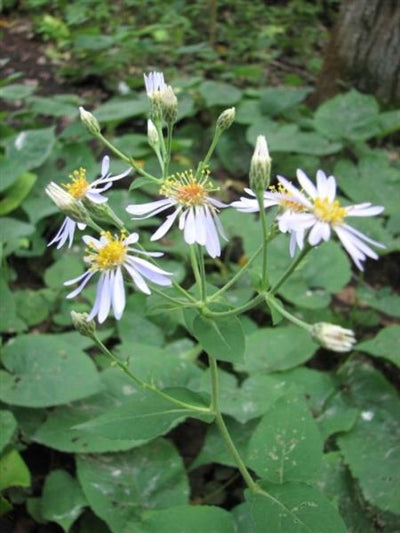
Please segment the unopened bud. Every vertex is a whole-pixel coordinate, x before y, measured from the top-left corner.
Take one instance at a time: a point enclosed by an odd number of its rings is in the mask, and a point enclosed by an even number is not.
[[[221,132],[226,130],[231,127],[235,119],[236,112],[234,106],[223,111],[219,116],[216,123],[216,129],[221,131],[219,132]]]
[[[73,311],[70,312],[71,318],[73,325],[78,332],[83,336],[93,337],[96,331],[96,325],[94,320],[87,320],[89,314],[85,313],[80,313]]]
[[[123,222],[119,218],[108,204],[109,203],[96,203],[85,197],[82,201],[87,210],[88,213],[92,218],[116,225],[119,228],[123,228],[124,226]]]
[[[162,106],[162,93],[166,90],[167,86],[165,83],[163,73],[154,71],[149,73],[148,75],[144,74],[144,79],[146,91],[148,98],[150,102],[150,117],[153,122],[157,123],[161,122],[163,113]]]
[[[160,145],[159,135],[158,132],[152,120],[148,118],[147,125],[147,131],[148,141],[150,145],[154,148]]]
[[[250,186],[253,191],[258,192],[264,191],[268,186],[270,181],[271,165],[271,159],[269,153],[267,142],[265,136],[260,135],[257,138],[255,149],[251,160],[250,169]]]
[[[167,86],[161,93],[161,101],[163,117],[167,124],[175,124],[178,114],[178,103],[177,98],[171,86]]]
[[[312,325],[310,331],[311,337],[323,347],[336,352],[346,352],[351,351],[356,341],[354,333],[352,330],[343,328],[337,325],[328,323],[321,322]]]
[[[81,106],[79,108],[80,117],[82,122],[87,129],[91,134],[95,136],[99,134],[101,130],[100,125],[98,121],[94,116],[93,114],[87,111]]]
[[[51,182],[46,186],[45,191],[59,209],[63,213],[76,222],[80,223],[89,224],[91,221],[89,214],[81,201],[77,200],[70,194],[54,182]]]

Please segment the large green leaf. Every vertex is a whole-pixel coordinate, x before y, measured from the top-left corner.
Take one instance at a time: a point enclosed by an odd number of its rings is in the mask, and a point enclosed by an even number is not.
[[[22,131],[15,136],[6,140],[4,143],[6,150],[7,161],[16,161],[19,172],[12,172],[12,166],[6,173],[4,167],[1,171],[2,178],[0,189],[2,191],[9,187],[19,176],[22,171],[37,168],[49,157],[55,142],[55,137],[54,126],[49,128],[37,129]]]
[[[261,420],[250,439],[247,452],[247,464],[261,477],[274,483],[284,483],[288,481],[308,481],[315,478],[322,461],[322,454],[323,442],[317,427],[304,401],[295,395],[287,395],[277,400]]]
[[[58,405],[89,396],[100,391],[101,385],[95,366],[86,354],[60,339],[55,335],[23,335],[8,343],[2,353],[2,361],[6,371],[1,371],[0,376],[1,385],[0,390],[0,399],[6,403],[29,407],[42,407]]]
[[[375,290],[371,287],[367,285],[362,285],[357,288],[357,299],[361,306],[366,305],[383,313],[400,319],[400,296],[394,293],[388,286],[381,289]]]
[[[13,414],[9,411],[4,410],[0,410],[0,425],[1,429],[0,436],[0,454],[6,446],[10,443],[15,432],[17,428],[17,422]]]
[[[147,445],[125,453],[97,455],[83,455],[77,458],[77,475],[86,497],[94,513],[105,521],[114,533],[130,533],[141,530],[135,527],[140,523],[143,512],[154,509],[160,509],[188,503],[189,488],[182,460],[172,444],[167,441],[160,439]]]
[[[142,97],[133,99],[114,98],[99,106],[94,112],[94,114],[99,121],[102,122],[120,121],[135,116],[145,115],[148,110],[148,102],[144,95]]]
[[[31,482],[30,471],[18,451],[14,449],[11,449],[0,458],[0,491],[10,487],[29,487]]]
[[[165,510],[151,511],[145,514],[142,526],[141,533],[203,533],[210,531],[221,533],[235,533],[233,517],[229,512],[217,507],[209,506],[181,505],[183,506],[171,507]]]
[[[53,470],[47,477],[44,484],[41,502],[41,512],[44,519],[59,524],[66,533],[69,531],[71,526],[82,512],[84,507],[87,505],[87,501],[78,483],[70,474],[63,470]]]
[[[357,479],[363,495],[367,501],[385,511],[400,514],[400,500],[398,496],[400,487],[400,474],[398,466],[400,462],[400,448],[398,444],[400,440],[400,401],[396,392],[380,373],[368,364],[360,364],[356,362],[346,366],[341,374],[343,381],[343,386],[347,392],[347,401],[352,405],[360,409],[360,415],[354,428],[338,438],[338,443],[353,477]]]
[[[240,320],[236,317],[229,317],[221,319],[213,319],[207,318],[201,315],[197,315],[193,323],[193,331],[195,336],[207,353],[212,357],[218,360],[227,361],[235,363],[239,363],[243,360],[243,356],[245,348],[245,339],[242,326]]]
[[[399,348],[400,336],[400,325],[392,325],[383,329],[372,339],[361,342],[357,345],[357,349],[361,351],[377,357],[381,357],[390,361],[397,366],[400,367],[400,352]]]
[[[227,107],[237,103],[241,97],[241,91],[232,85],[213,81],[205,81],[199,86],[199,91],[205,101],[207,107],[211,107],[217,105]]]
[[[313,89],[307,88],[279,87],[270,87],[260,92],[260,108],[263,114],[273,116],[281,114],[282,112],[295,106],[303,101],[312,90]]]
[[[248,336],[246,342],[245,363],[244,368],[250,372],[257,372],[261,371],[265,372],[280,371],[295,367],[311,358],[317,350],[317,345],[311,341],[309,334],[302,329],[292,326],[279,326],[274,328],[261,328]]]
[[[268,486],[268,496],[247,494],[246,502],[237,507],[234,512],[237,520],[237,531],[251,533],[346,533],[346,528],[339,514],[324,496],[316,489],[308,485],[297,483],[288,483],[278,486]]]
[[[315,113],[314,122],[316,129],[328,138],[335,140],[345,139],[351,141],[367,140],[379,134],[381,130],[379,120],[379,108],[377,102],[374,97],[362,94],[354,90],[345,94],[341,94],[322,104]]]
[[[85,429],[108,439],[146,441],[164,434],[188,417],[193,417],[205,420],[210,420],[211,416],[187,407],[181,407],[150,391],[145,391],[134,395],[119,406],[111,409],[102,415],[88,422],[78,425],[76,429]],[[185,389],[165,389],[164,393],[169,393],[183,402],[197,405],[202,407],[206,407],[202,402],[201,397]]]
[[[23,172],[13,183],[10,187],[3,192],[4,198],[0,200],[0,216],[7,214],[16,209],[22,202],[29,193],[35,182],[37,178],[36,175],[29,172]]]

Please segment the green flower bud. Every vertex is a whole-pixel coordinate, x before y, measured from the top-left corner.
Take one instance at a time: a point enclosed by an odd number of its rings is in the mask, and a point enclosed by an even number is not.
[[[101,131],[100,125],[98,121],[94,116],[93,114],[87,111],[81,106],[79,108],[80,117],[82,122],[87,129],[91,134],[95,136],[99,134]]]
[[[255,149],[252,158],[250,166],[250,187],[255,192],[260,192],[265,190],[268,186],[270,181],[271,163],[271,159],[269,154],[267,142],[265,137],[260,135],[257,138]]]
[[[216,123],[216,129],[220,131],[221,133],[231,127],[235,119],[236,112],[234,106],[223,111],[219,116]]]
[[[178,103],[177,98],[171,86],[167,85],[166,88],[161,91],[161,100],[162,114],[164,119],[167,124],[173,124],[176,122],[178,114]]]
[[[54,182],[51,182],[46,186],[45,191],[59,209],[63,213],[76,222],[81,223],[89,224],[92,222],[89,214],[82,202],[76,199],[70,194]]]
[[[90,216],[101,221],[113,224],[119,228],[123,228],[124,226],[123,222],[119,218],[112,209],[107,203],[103,203],[99,204],[94,202],[85,197],[82,201],[88,212]]]
[[[96,331],[96,325],[94,320],[87,320],[88,314],[86,313],[78,313],[74,311],[70,311],[71,318],[73,325],[78,332],[83,336],[93,337]]]
[[[312,325],[310,329],[311,337],[323,347],[336,352],[346,352],[351,351],[356,341],[354,333],[352,330],[346,329],[334,324],[321,322]]]
[[[148,118],[147,125],[147,133],[149,145],[154,148],[158,147],[160,144],[159,135],[157,130],[152,120]]]

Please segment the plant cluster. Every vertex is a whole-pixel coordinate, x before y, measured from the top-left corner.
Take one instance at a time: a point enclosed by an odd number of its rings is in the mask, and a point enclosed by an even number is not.
[[[325,25],[332,21],[338,0],[311,2],[300,0],[266,3],[259,0],[250,4],[241,0],[212,0],[208,2],[169,2],[128,0],[110,3],[99,0],[84,0],[78,3],[61,0],[25,0],[19,10],[32,18],[34,32],[47,42],[47,56],[57,64],[62,77],[74,81],[82,82],[82,70],[87,79],[98,79],[109,89],[114,89],[122,82],[135,86],[138,74],[149,65],[157,64],[161,55],[172,74],[184,70],[187,75],[217,77],[229,82],[258,85],[266,80],[266,65],[285,56],[295,65],[315,73],[321,64],[318,58],[326,33]],[[288,82],[301,83],[301,77],[288,73]]]
[[[352,273],[352,263],[360,273],[366,259],[398,250],[399,168],[380,140],[400,128],[398,111],[381,113],[375,99],[352,91],[325,103],[312,115],[303,102],[309,90],[280,88],[243,91],[218,81],[180,80],[172,91],[159,72],[145,76],[146,92],[114,98],[91,113],[80,107],[80,116],[87,131],[76,121],[79,98],[66,94],[44,99],[22,84],[5,84],[0,95],[7,101],[24,100],[24,109],[6,112],[2,130],[2,232],[1,327],[5,340],[1,353],[1,434],[2,512],[23,504],[37,523],[56,522],[64,531],[169,532],[179,525],[184,530],[245,531],[282,533],[396,530],[400,511],[396,494],[398,475],[399,398],[383,370],[398,368],[399,298],[388,287],[374,288]],[[170,432],[175,427],[186,441],[194,438],[183,422],[196,419],[206,438],[184,463]],[[189,479],[210,464],[216,465],[215,478],[190,497]],[[30,455],[36,449],[52,451],[53,459],[42,482]],[[42,114],[67,121],[61,134],[37,122]],[[329,304],[352,282],[351,309]],[[116,135],[116,127],[132,119],[147,132]],[[199,109],[209,109],[210,137],[204,135],[204,124],[194,119]],[[386,323],[374,338],[354,342],[382,324],[382,312]],[[246,173],[250,179],[245,191],[239,179]],[[106,147],[99,172],[100,145]],[[150,105],[149,122],[142,120]],[[217,162],[226,170],[220,177]]]

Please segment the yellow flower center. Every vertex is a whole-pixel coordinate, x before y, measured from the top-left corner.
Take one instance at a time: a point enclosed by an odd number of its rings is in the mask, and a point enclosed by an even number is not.
[[[109,232],[103,232],[102,236],[106,238],[108,242],[97,249],[96,244],[92,243],[88,244],[88,259],[91,264],[91,268],[95,270],[110,270],[122,264],[125,260],[127,252],[127,245],[125,244],[126,234],[122,231],[120,235],[121,236],[113,235]]]
[[[279,203],[280,207],[284,210],[288,210],[296,212],[303,212],[307,209],[304,206],[294,199],[295,200],[291,200],[290,197],[293,196],[281,183],[278,183],[278,186],[270,186],[269,189],[273,192],[277,192],[290,198],[280,198]]]
[[[165,181],[160,190],[160,194],[175,200],[185,207],[200,206],[205,206],[208,202],[208,193],[218,190],[218,188],[214,187],[209,177],[210,173],[209,170],[203,170],[199,179],[195,177],[192,170],[178,173],[171,176]]]
[[[72,183],[67,184],[63,184],[63,186],[67,191],[72,196],[76,199],[82,199],[85,195],[90,186],[90,185],[86,178],[86,169],[82,168],[78,168],[80,169],[74,171],[69,177],[71,179]]]
[[[346,215],[346,208],[340,206],[338,199],[332,202],[325,198],[317,197],[314,202],[314,213],[317,218],[322,221],[332,224],[342,224],[343,220]]]

